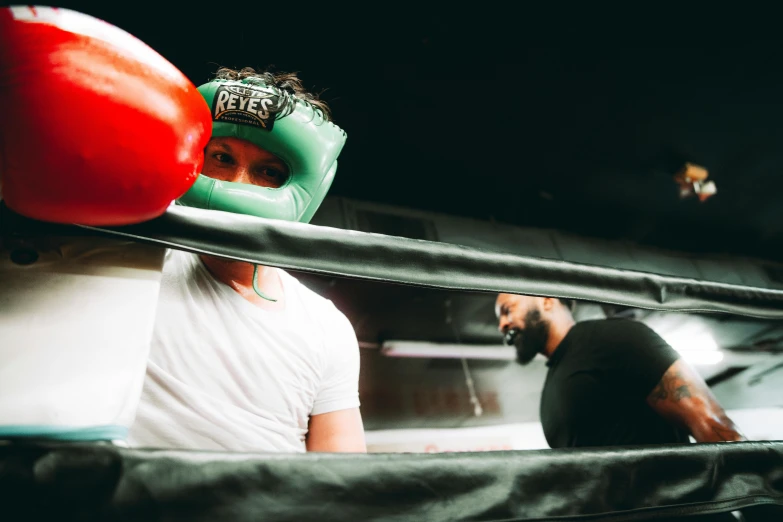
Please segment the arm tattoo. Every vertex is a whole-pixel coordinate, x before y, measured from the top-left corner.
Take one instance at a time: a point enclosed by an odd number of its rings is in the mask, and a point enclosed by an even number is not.
[[[656,402],[660,400],[665,400],[668,395],[666,390],[662,382],[658,382],[660,383],[650,392],[649,396],[652,400]]]
[[[670,399],[674,402],[678,402],[682,399],[692,397],[691,391],[682,375],[678,372],[669,373],[667,372],[658,384],[648,396],[654,402]]]
[[[670,366],[657,385],[647,397],[647,402],[659,415],[686,428],[698,442],[736,441],[745,439],[711,394],[708,387],[697,373],[678,360]]]
[[[672,397],[675,402],[680,400],[684,398],[690,398],[691,394],[689,389],[687,385],[684,384],[679,386],[675,389],[673,393],[673,397]]]

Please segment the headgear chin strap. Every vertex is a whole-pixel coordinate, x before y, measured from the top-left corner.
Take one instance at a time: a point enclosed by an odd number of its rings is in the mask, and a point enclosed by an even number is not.
[[[271,188],[217,180],[200,175],[195,184],[177,201],[182,205],[291,221],[309,222],[322,202],[332,183],[337,167],[337,160],[346,140],[346,133],[333,123],[327,121],[322,113],[309,104],[282,90],[266,85],[259,79],[249,78],[239,81],[214,80],[198,88],[211,108],[213,121],[212,137],[234,137],[246,140],[275,155],[288,166],[289,176],[284,185],[278,188]]]

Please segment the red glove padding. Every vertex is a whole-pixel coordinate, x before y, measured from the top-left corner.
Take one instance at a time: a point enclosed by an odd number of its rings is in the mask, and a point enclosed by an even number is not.
[[[207,104],[192,82],[178,69],[143,42],[124,31],[98,19],[66,9],[21,6],[0,9],[0,178],[2,197],[10,209],[28,217],[45,221],[94,225],[120,225],[141,222],[159,216],[194,183],[203,165],[203,150],[211,134],[211,116]]]

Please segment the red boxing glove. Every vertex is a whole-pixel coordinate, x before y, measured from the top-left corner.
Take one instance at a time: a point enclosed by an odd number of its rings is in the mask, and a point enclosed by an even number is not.
[[[137,223],[162,215],[173,200],[184,194],[195,181],[203,165],[203,150],[211,134],[211,113],[204,99],[187,77],[154,50],[125,31],[90,16],[65,9],[21,6],[0,9],[0,192],[9,208],[28,217],[51,222],[109,226]]]

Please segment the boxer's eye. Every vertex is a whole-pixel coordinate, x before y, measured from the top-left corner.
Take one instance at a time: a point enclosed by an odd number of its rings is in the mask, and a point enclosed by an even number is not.
[[[273,167],[265,166],[259,167],[254,171],[255,180],[255,184],[268,187],[275,188],[282,186],[287,180],[287,174],[281,170]]]
[[[229,154],[223,153],[217,153],[213,154],[213,156],[218,162],[223,163],[230,164],[234,163],[234,159]]]

